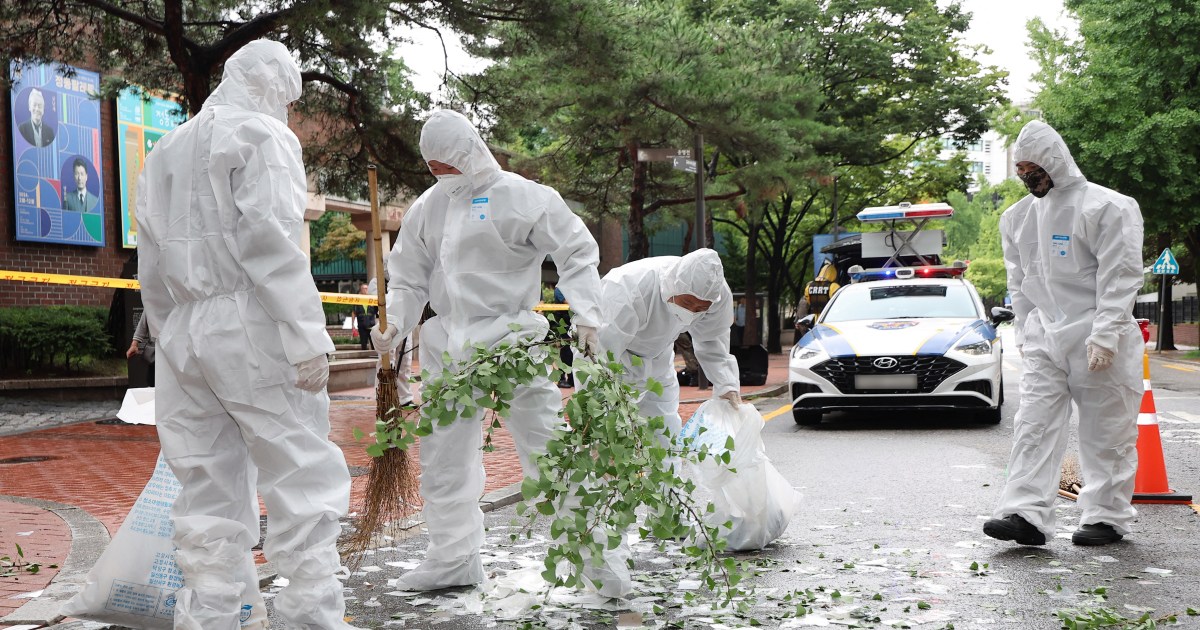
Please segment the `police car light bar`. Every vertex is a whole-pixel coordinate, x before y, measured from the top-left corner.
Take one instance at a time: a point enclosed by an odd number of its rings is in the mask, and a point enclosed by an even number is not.
[[[967,268],[966,262],[956,261],[950,265],[888,268],[881,268],[865,270],[857,265],[851,267],[848,271],[851,276],[852,282],[861,282],[877,280],[927,278],[961,277]]]
[[[950,205],[943,203],[912,204],[906,202],[895,206],[872,207],[864,209],[857,214],[857,218],[862,222],[909,220],[920,219],[947,218],[953,216],[954,210]]]

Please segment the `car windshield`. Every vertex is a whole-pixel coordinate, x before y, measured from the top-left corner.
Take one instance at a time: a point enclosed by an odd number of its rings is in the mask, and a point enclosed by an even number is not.
[[[872,319],[944,318],[978,318],[974,302],[966,286],[960,285],[925,284],[903,284],[875,287],[863,285],[843,289],[826,309],[822,322],[827,323]]]

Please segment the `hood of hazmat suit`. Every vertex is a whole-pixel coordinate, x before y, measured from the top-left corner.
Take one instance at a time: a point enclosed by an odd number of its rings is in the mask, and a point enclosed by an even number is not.
[[[427,301],[446,327],[448,351],[457,359],[462,357],[464,343],[492,345],[513,336],[508,324],[517,324],[524,332],[517,336],[540,337],[549,328],[544,318],[531,310],[540,301],[541,261],[551,255],[559,272],[559,286],[568,299],[576,325],[598,326],[599,316],[598,246],[581,219],[573,213],[555,190],[502,170],[471,122],[459,113],[442,110],[433,113],[423,127],[420,144],[424,160],[441,162],[457,168],[463,175],[444,176],[417,199],[406,213],[398,241],[388,258],[389,282],[388,318],[405,335],[418,323],[423,306]]]
[[[301,75],[287,48],[276,42],[259,40],[245,45],[227,60],[222,81],[196,116],[165,136],[148,156],[138,185],[139,277],[149,328],[158,339],[156,403],[161,450],[183,486],[174,508],[176,556],[186,582],[179,595],[175,619],[178,627],[237,627],[240,603],[232,568],[240,565],[259,536],[256,516],[247,524],[238,518],[239,506],[250,506],[257,516],[257,500],[247,489],[247,472],[257,470],[260,491],[271,512],[271,527],[263,550],[290,584],[277,598],[285,626],[344,628],[342,587],[333,576],[340,564],[335,544],[349,500],[349,475],[340,449],[328,440],[328,394],[298,389],[296,365],[334,351],[308,259],[301,248],[307,189],[300,144],[285,123],[287,105],[301,95]]]
[[[1079,499],[1083,524],[1105,522],[1126,534],[1135,512],[1129,503],[1136,465],[1136,416],[1142,392],[1141,368],[1144,348],[1139,330],[1132,317],[1135,299],[1143,283],[1142,263],[1143,223],[1138,204],[1129,197],[1086,180],[1058,132],[1042,121],[1032,121],[1023,128],[1013,148],[1015,162],[1029,161],[1044,168],[1055,184],[1043,198],[1028,195],[1004,212],[1000,226],[1009,290],[1015,311],[1018,343],[1022,348],[1025,365],[1009,477],[997,515],[1019,514],[1051,539],[1055,534],[1053,507],[1059,476],[1059,462],[1066,444],[1072,399],[1080,409],[1080,460],[1087,483]],[[1088,372],[1087,348],[1090,344],[1116,353],[1112,368],[1101,372]]]
[[[673,353],[675,339],[684,332],[690,333],[695,354],[713,385],[715,396],[741,389],[736,361],[729,353],[730,328],[734,319],[732,294],[724,278],[723,268],[719,255],[711,249],[701,249],[681,257],[668,256],[648,258],[625,264],[610,271],[602,280],[602,323],[599,334],[602,349],[629,363],[629,354],[641,357],[644,363],[657,357],[664,357],[663,365],[653,374],[645,375],[666,384],[676,382],[673,365],[669,360]],[[679,295],[691,295],[713,304],[688,324],[672,315],[672,305],[666,300]]]

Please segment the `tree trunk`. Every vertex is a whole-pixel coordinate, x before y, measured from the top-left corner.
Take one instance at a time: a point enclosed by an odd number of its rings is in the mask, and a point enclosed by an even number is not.
[[[686,226],[686,230],[682,244],[682,250],[679,255],[684,256],[692,251],[691,245],[694,233],[694,220],[688,220],[685,222]]]
[[[645,192],[647,169],[647,163],[636,160],[637,152],[637,144],[630,144],[628,148],[629,154],[633,161],[633,179],[630,197],[630,205],[628,225],[629,243],[629,253],[626,262],[638,260],[645,258],[649,255],[649,244],[645,231],[644,221],[646,216],[645,209]]]

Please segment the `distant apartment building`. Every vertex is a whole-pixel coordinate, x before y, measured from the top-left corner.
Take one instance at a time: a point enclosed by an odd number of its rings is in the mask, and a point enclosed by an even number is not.
[[[943,136],[941,158],[950,159],[955,153],[964,152],[972,180],[968,188],[968,192],[977,192],[980,188],[980,178],[990,184],[997,184],[1014,175],[1009,149],[1005,147],[1004,137],[992,130],[988,130],[976,141],[969,143],[960,143],[947,136]]]

